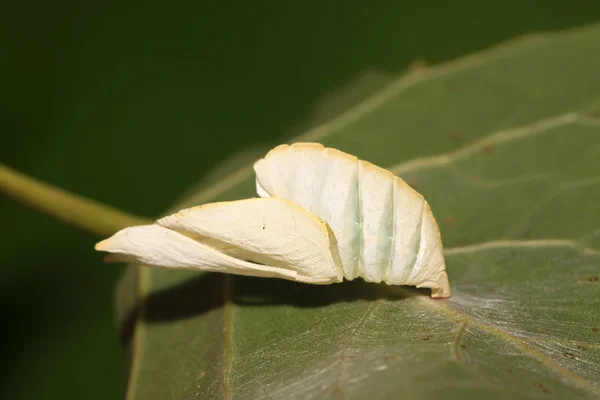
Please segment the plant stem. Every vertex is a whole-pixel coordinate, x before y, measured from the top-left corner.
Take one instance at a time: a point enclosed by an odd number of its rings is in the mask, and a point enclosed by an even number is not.
[[[102,237],[110,236],[119,230],[128,226],[152,223],[153,222],[140,217],[134,216],[86,198],[59,189],[18,172],[0,163],[0,191],[10,197],[39,211],[47,214],[65,223],[76,227],[97,236]]]

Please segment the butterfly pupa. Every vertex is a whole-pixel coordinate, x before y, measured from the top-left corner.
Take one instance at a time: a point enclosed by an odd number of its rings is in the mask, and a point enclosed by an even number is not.
[[[428,204],[423,197],[399,177],[388,171],[344,152],[315,143],[297,143],[292,145],[280,145],[271,150],[265,157],[254,164],[257,192],[262,198],[275,197],[290,200],[327,223],[336,238],[344,276],[348,281],[360,277],[369,282],[382,282],[392,285],[405,285],[430,288],[432,298],[446,298],[451,296],[439,228]]]
[[[191,269],[263,277],[273,277],[314,284],[328,284],[362,277],[365,281],[430,288],[432,298],[448,298],[450,293],[439,229],[428,205],[424,198],[391,172],[337,150],[313,143],[278,146],[254,164],[256,175],[256,188],[260,198],[207,204],[187,209],[160,219],[154,224],[126,228],[96,245],[97,250],[110,252],[107,261],[134,262],[154,267]]]
[[[343,281],[343,277],[335,240],[328,226],[321,220],[289,201],[278,198],[252,198],[236,201],[212,203],[186,209],[159,219],[153,224],[128,227],[119,231],[109,238],[96,244],[95,249],[112,253],[105,258],[110,262],[131,262],[153,267],[219,272],[261,277],[273,277],[314,284],[326,284]]]

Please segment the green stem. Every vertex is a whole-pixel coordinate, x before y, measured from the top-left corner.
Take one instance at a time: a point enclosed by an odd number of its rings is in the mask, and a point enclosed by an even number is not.
[[[152,221],[125,213],[94,201],[59,189],[18,172],[0,163],[0,191],[8,196],[37,210],[47,214],[67,224],[71,225],[100,237],[110,236],[119,230],[128,226],[152,223]]]

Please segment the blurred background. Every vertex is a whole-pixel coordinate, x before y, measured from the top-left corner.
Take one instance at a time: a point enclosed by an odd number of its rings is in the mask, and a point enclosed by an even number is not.
[[[530,31],[558,29],[600,20],[600,1],[536,0],[425,2],[375,1],[353,5],[347,1],[159,2],[82,2],[58,0],[53,2],[21,2],[3,6],[0,43],[1,117],[0,161],[52,184],[143,216],[156,216],[169,207],[185,191],[229,155],[256,143],[274,144],[306,121],[319,99],[356,79],[363,71],[376,69],[397,75],[419,57],[430,64],[448,60]],[[92,247],[97,239],[0,197],[0,303],[2,359],[0,397],[6,399],[50,399],[59,398],[122,399],[125,381],[122,349],[113,322],[113,287],[123,267],[105,264]]]

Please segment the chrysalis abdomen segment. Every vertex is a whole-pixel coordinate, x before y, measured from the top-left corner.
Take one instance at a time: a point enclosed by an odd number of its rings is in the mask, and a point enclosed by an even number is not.
[[[439,230],[429,207],[421,195],[391,172],[343,152],[314,143],[298,143],[291,145],[280,145],[272,150],[254,165],[257,178],[257,192],[263,197],[274,196],[290,200],[328,223],[338,243],[339,254],[345,279],[352,280],[359,276],[370,282],[383,282],[433,288],[432,297],[449,297],[449,291]]]
[[[394,183],[395,190],[394,215],[394,245],[389,268],[385,277],[385,281],[392,284],[404,284],[409,281],[412,271],[417,264],[419,252],[422,248],[422,245],[427,246],[427,242],[422,243],[422,230],[423,213],[425,201],[421,195],[416,192],[407,184],[401,179],[395,176]]]
[[[359,234],[361,241],[361,248],[357,275],[370,282],[381,282],[384,278],[390,265],[390,261],[394,256],[393,242],[394,238],[394,219],[395,215],[394,204],[393,174],[385,169],[380,172],[379,168],[365,161],[358,161],[359,172],[358,187],[358,207],[360,219]]]

